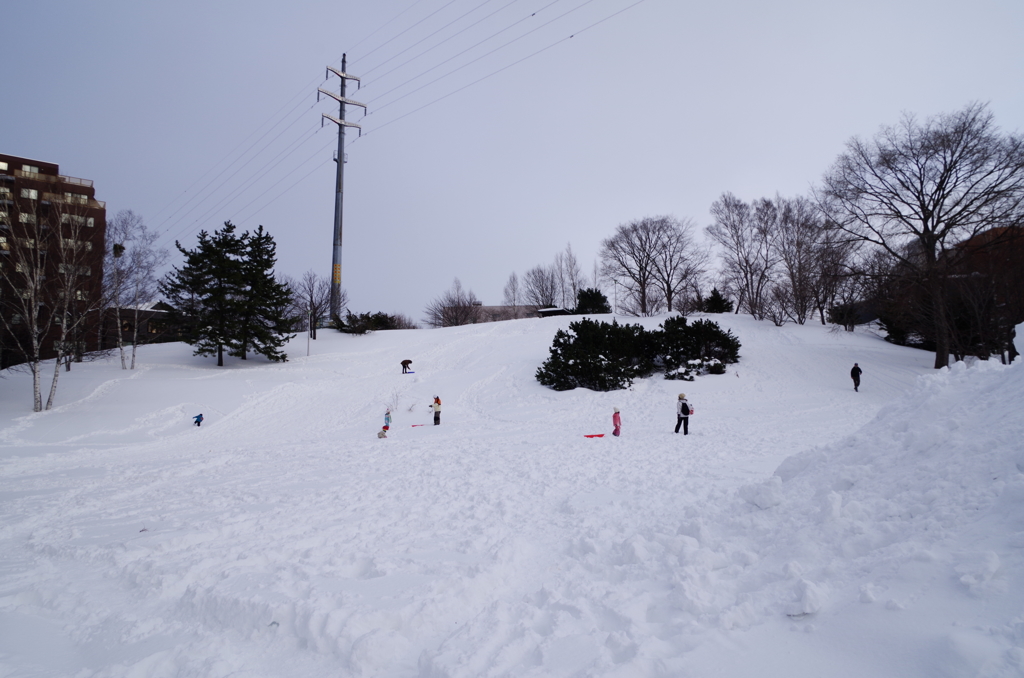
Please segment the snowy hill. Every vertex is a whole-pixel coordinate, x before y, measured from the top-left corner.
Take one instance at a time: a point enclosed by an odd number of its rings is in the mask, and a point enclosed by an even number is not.
[[[1015,676],[1024,672],[1024,379],[1020,366],[982,364],[933,373],[930,354],[889,345],[869,333],[835,333],[819,326],[777,328],[739,315],[713,316],[742,340],[741,362],[724,375],[676,383],[655,377],[613,393],[548,391],[533,377],[564,317],[435,330],[383,332],[357,338],[324,331],[307,359],[305,336],[293,340],[286,365],[234,360],[222,369],[178,343],[142,348],[140,370],[121,371],[117,360],[79,365],[62,377],[56,410],[32,414],[27,374],[7,373],[0,388],[0,676],[352,676],[466,678],[481,676]],[[675,398],[683,390],[695,406],[690,436],[673,435]],[[623,437],[583,438],[583,434],[610,433],[613,406],[622,409]],[[442,426],[431,427],[427,404],[434,394],[443,400]],[[376,438],[388,404],[395,410],[390,439]],[[848,372],[855,360],[865,369],[860,393],[854,393]],[[399,374],[403,358],[413,359],[414,375]],[[202,412],[206,421],[197,429],[189,417]]]

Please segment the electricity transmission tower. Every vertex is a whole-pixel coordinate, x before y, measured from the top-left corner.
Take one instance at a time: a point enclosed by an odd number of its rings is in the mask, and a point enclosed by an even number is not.
[[[343,186],[345,155],[344,149],[345,127],[351,127],[358,129],[361,136],[361,126],[345,120],[346,105],[358,106],[366,110],[366,105],[346,98],[346,84],[348,80],[357,81],[357,89],[361,79],[346,73],[346,54],[342,56],[341,71],[327,65],[327,78],[332,73],[341,79],[340,95],[318,87],[318,102],[321,93],[337,101],[340,107],[339,118],[326,114],[322,114],[322,125],[324,117],[338,125],[338,139],[336,182],[332,272],[330,292],[330,314],[332,318],[340,316],[342,248]]]

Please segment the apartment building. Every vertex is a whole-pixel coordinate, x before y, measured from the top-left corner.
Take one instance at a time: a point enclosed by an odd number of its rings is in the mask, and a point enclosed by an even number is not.
[[[98,346],[106,221],[106,203],[96,200],[93,181],[60,174],[58,164],[0,154],[0,369],[30,360],[37,354],[42,360],[56,357],[59,348],[78,359]]]

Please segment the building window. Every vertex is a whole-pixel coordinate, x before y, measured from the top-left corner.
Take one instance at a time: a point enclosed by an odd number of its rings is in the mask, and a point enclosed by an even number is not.
[[[88,217],[86,221],[86,226],[90,228],[94,227],[94,218],[92,217]]]
[[[76,300],[80,301],[84,301],[88,299],[87,298],[85,291],[81,290],[76,290],[75,296]]]
[[[0,187],[0,196],[4,197],[9,199],[12,194],[10,188],[6,187]]]
[[[38,192],[36,189],[22,188],[20,193],[21,197],[33,200],[38,200]]]
[[[23,164],[22,169],[23,172],[32,173],[39,173],[39,167]]]
[[[36,224],[36,217],[34,214],[24,213],[24,212],[19,214],[19,219],[20,223],[26,223]]]
[[[87,266],[76,266],[68,264],[58,264],[58,272],[63,275],[73,273],[80,276],[91,276],[91,267]]]
[[[0,162],[0,170],[4,171],[8,171],[8,163],[1,161]]]
[[[21,324],[23,321],[23,316],[19,314],[13,314],[11,320],[12,324]]]
[[[65,192],[64,194],[66,201],[73,203],[85,204],[89,201],[88,195]]]
[[[10,246],[7,240],[6,236],[0,236],[0,252],[8,253],[10,249]]]

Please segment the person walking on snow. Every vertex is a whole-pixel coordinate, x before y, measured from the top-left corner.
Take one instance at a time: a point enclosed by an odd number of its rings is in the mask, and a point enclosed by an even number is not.
[[[411,364],[411,360],[406,359],[401,361],[402,371],[403,375],[409,372],[409,368]]]
[[[202,421],[203,421],[203,416],[201,413],[197,415],[193,417],[193,418],[195,422],[195,426],[199,427],[200,426]]]
[[[433,421],[434,425],[440,425],[441,399],[435,395],[433,401],[430,406],[433,410]]]
[[[621,430],[621,419],[620,412],[618,408],[614,408],[614,411],[612,419],[614,428],[613,431],[613,436],[620,436]]]
[[[390,428],[391,420],[391,409],[387,407],[384,419],[384,430],[388,430]]]
[[[679,432],[680,424],[683,428],[684,435],[688,435],[688,418],[691,413],[690,405],[686,399],[685,393],[680,393],[677,402],[677,423],[675,427],[675,433]]]
[[[851,377],[854,383],[854,389],[856,393],[859,387],[860,381],[860,377],[862,373],[861,369],[856,362],[851,370]]]

